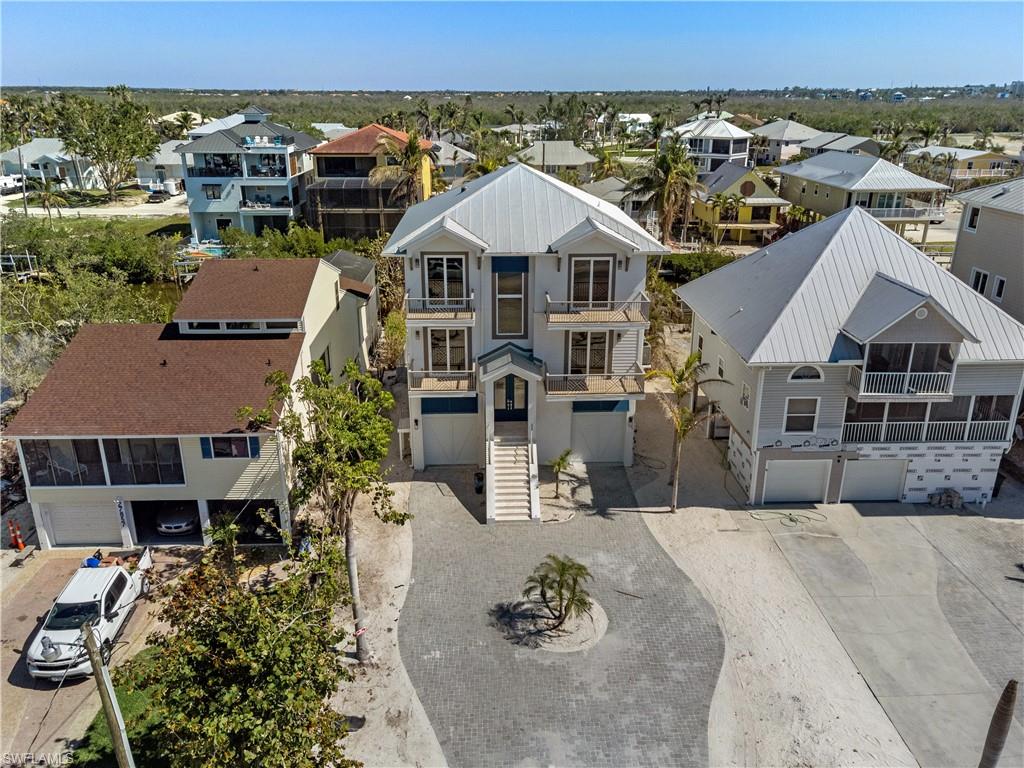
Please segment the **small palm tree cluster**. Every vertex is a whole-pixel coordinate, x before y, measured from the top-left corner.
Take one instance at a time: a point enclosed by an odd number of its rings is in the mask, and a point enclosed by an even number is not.
[[[674,136],[665,142],[653,158],[637,166],[628,186],[630,192],[651,197],[651,202],[658,215],[662,241],[666,245],[671,244],[671,234],[676,221],[682,216],[682,233],[685,241],[691,214],[693,193],[705,188],[698,180],[698,170],[689,157],[687,143]]]
[[[715,212],[718,222],[734,222],[738,218],[738,213],[744,202],[744,196],[737,194],[727,194],[719,192],[710,196],[708,202]],[[718,226],[715,231],[715,245],[719,245],[726,229]]]
[[[393,187],[388,198],[392,202],[400,201],[412,205],[425,199],[427,191],[423,189],[423,170],[425,158],[432,163],[436,160],[433,151],[422,146],[419,132],[413,128],[404,142],[386,134],[382,134],[377,141],[378,151],[385,157],[385,163],[379,164],[371,170],[369,178],[372,184],[378,185],[390,183]]]
[[[549,465],[555,476],[555,494],[556,498],[560,498],[560,492],[561,474],[567,471],[570,465],[570,461],[571,449],[566,449],[557,457]]]
[[[547,631],[552,632],[557,631],[568,619],[581,617],[592,612],[593,600],[584,585],[592,580],[592,575],[586,566],[567,556],[549,554],[527,579],[522,595],[527,599],[532,600],[543,606],[550,616]]]

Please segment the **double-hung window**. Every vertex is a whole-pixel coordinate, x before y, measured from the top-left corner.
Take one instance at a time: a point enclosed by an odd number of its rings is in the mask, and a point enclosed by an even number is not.
[[[569,374],[601,374],[607,372],[609,349],[609,334],[605,332],[571,332],[570,337],[569,362]]]
[[[996,275],[993,280],[993,285],[991,294],[991,298],[994,302],[1001,303],[1003,299],[1005,292],[1006,279],[1004,277]]]
[[[966,222],[964,227],[967,231],[974,232],[977,230],[978,221],[980,216],[980,208],[976,207],[971,207],[968,214]]]
[[[207,200],[217,200],[221,199],[221,193],[222,187],[218,184],[205,184],[201,186]]]
[[[801,434],[814,433],[816,428],[819,398],[787,398],[786,405],[784,428],[785,433]]]
[[[501,272],[494,275],[495,292],[494,296],[495,310],[495,335],[521,337],[526,335],[525,318],[527,273],[521,272]]]
[[[428,304],[438,306],[460,305],[466,297],[466,260],[464,255],[453,256],[425,256]]]
[[[989,276],[989,272],[973,267],[970,276],[970,285],[974,290],[983,295],[985,294],[987,289]]]
[[[697,336],[697,340],[696,351],[698,355],[698,361],[701,362],[703,361],[703,357],[704,339],[703,335],[698,333]]]
[[[434,371],[460,371],[467,370],[467,330],[463,328],[443,329],[434,329],[429,330],[429,370]]]

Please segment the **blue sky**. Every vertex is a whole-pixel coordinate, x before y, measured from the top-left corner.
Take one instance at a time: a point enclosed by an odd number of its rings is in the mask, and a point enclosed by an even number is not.
[[[3,1],[0,5],[0,83],[11,85],[105,85],[123,82],[136,87],[356,89],[579,90],[775,88],[790,85],[849,87],[999,83],[1024,78],[1024,5],[1020,3],[562,3],[174,3],[48,3]]]

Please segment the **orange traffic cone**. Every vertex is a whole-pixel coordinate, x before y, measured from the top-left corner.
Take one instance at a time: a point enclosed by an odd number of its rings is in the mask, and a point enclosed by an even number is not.
[[[9,536],[11,548],[17,548],[16,543],[16,535],[12,521],[8,520],[7,523],[9,532]]]
[[[16,539],[14,544],[16,549],[19,551],[23,551],[26,546],[21,535],[20,529],[20,525],[16,523],[15,526]]]

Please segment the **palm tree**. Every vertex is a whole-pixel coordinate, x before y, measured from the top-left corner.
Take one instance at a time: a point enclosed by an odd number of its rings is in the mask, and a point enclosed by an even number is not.
[[[422,146],[419,132],[415,128],[409,132],[406,140],[402,141],[384,133],[377,140],[377,148],[384,161],[371,170],[369,177],[370,182],[375,185],[390,183],[394,185],[389,196],[390,201],[404,201],[408,205],[412,205],[424,199],[426,192],[422,184],[423,179],[422,172],[425,159],[434,162],[434,152]]]
[[[711,102],[715,105],[716,116],[721,117],[722,107],[727,100],[727,95],[719,93],[712,97]]]
[[[985,126],[975,132],[977,137],[974,143],[974,147],[978,149],[989,149],[992,143],[993,133],[992,127]]]
[[[671,469],[671,483],[672,487],[671,512],[677,512],[679,476],[682,443],[694,429],[709,418],[711,414],[710,402],[703,414],[697,414],[685,404],[686,399],[695,388],[712,383],[730,383],[720,378],[702,378],[707,369],[707,364],[701,361],[700,351],[689,354],[682,366],[677,366],[670,359],[668,367],[648,371],[644,377],[648,379],[662,379],[668,382],[670,387],[670,395],[668,405],[674,428]]]
[[[49,220],[52,224],[52,209],[56,209],[59,217],[62,217],[60,210],[62,206],[69,206],[70,202],[60,189],[60,187],[55,183],[53,178],[43,178],[41,181],[37,180],[33,180],[33,185],[37,191],[33,193],[36,199],[46,212]]]
[[[23,210],[26,216],[28,212],[26,176],[22,152],[22,146],[30,140],[45,121],[42,107],[39,103],[21,94],[11,94],[3,107],[3,122],[7,128],[18,135],[18,145],[17,149],[22,186]]]
[[[924,142],[923,146],[927,147],[940,131],[940,127],[937,123],[925,121],[917,126],[917,136]]]
[[[620,156],[614,153],[609,149],[602,146],[594,148],[593,153],[596,157],[598,161],[594,164],[593,171],[593,176],[595,180],[602,180],[610,177],[623,176],[625,172]]]
[[[661,230],[662,242],[667,245],[671,242],[671,230],[681,211],[683,218],[683,240],[685,241],[692,203],[691,197],[694,192],[704,188],[699,182],[697,169],[689,159],[687,145],[674,136],[650,161],[639,165],[628,187],[628,191],[655,198],[654,204],[658,213]]]
[[[524,598],[535,600],[543,605],[550,615],[551,622],[547,628],[550,633],[559,629],[567,619],[591,613],[593,602],[583,584],[593,579],[587,567],[569,557],[549,554],[541,564],[536,567],[532,575],[528,577],[522,594]]]
[[[188,134],[195,126],[196,122],[192,113],[187,110],[183,110],[175,116],[173,120],[173,126],[176,130],[179,138],[185,139]]]
[[[433,134],[435,128],[434,117],[434,113],[427,99],[421,97],[416,103],[414,115],[419,131],[424,135],[428,136]]]
[[[523,124],[526,118],[524,110],[516,107],[514,103],[509,103],[505,109],[505,113],[509,118],[511,123],[516,125],[516,133],[517,145],[521,146],[523,142]]]
[[[571,449],[566,449],[556,458],[549,465],[555,476],[555,494],[556,498],[560,498],[560,490],[561,474],[567,471],[570,465],[570,461]]]
[[[716,224],[720,223],[721,219],[721,212],[726,206],[730,197],[721,191],[710,196],[707,201],[712,209],[714,222]],[[716,245],[720,244],[719,227],[715,226],[713,230],[713,238]]]

